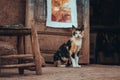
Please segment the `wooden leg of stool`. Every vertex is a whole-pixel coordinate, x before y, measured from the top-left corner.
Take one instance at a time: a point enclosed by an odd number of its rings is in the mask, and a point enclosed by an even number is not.
[[[22,36],[18,36],[17,42],[18,40],[17,44],[18,42],[18,55],[25,52],[24,51],[23,47],[24,49],[23,44],[23,37]],[[24,67],[20,67],[18,68],[19,74],[23,75],[21,74],[24,74]],[[18,59],[18,64],[19,64],[23,63],[22,59]]]
[[[19,70],[19,74],[22,75],[24,74],[24,67],[21,67],[17,70]],[[20,64],[24,62],[20,59],[18,59],[18,64]]]
[[[1,65],[1,58],[0,60],[0,67]],[[0,69],[0,75],[1,73],[1,67]]]

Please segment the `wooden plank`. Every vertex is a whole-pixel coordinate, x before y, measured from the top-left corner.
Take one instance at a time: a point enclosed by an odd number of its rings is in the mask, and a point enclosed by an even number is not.
[[[34,0],[26,0],[26,16],[25,21],[26,19],[25,24],[25,26],[31,28],[31,22],[34,18]]]
[[[40,21],[44,22],[45,20],[45,2],[44,4],[45,0],[35,0],[34,3],[35,4],[34,7],[34,19],[37,21],[39,21],[42,22]]]
[[[20,64],[8,65],[0,65],[0,69],[3,68],[15,68],[24,67],[35,66],[35,64],[33,63],[23,63],[25,64]]]
[[[42,50],[46,51],[45,50],[47,51],[50,50],[56,50],[54,51],[58,50],[58,49],[63,43],[67,42],[70,38],[70,36],[66,36],[52,35],[39,35],[39,45],[41,46],[40,50],[42,51]]]
[[[90,33],[89,28],[90,28],[89,17],[89,0],[83,0],[83,6],[84,4],[83,8],[84,12],[83,11],[83,16],[84,20],[83,18],[84,22],[83,20],[84,28],[84,32],[85,32],[84,36],[83,45],[82,50],[83,48],[82,54],[83,52],[83,58],[82,56],[81,62],[86,63],[84,64],[89,64],[89,56],[90,52],[89,47],[90,46],[89,43],[90,43],[89,40],[90,38],[89,37]]]
[[[54,54],[42,53],[43,58],[44,56],[45,62],[51,62],[51,64],[54,60],[53,59]]]
[[[56,52],[56,50],[41,50],[41,53],[52,54]]]
[[[10,55],[0,56],[1,59],[5,59],[6,57],[6,59],[11,58],[24,58],[29,57],[33,57],[33,55],[31,54],[19,54],[17,55]]]
[[[14,28],[0,28],[0,35],[3,36],[15,36],[28,35],[31,33],[31,29],[27,28],[16,29]]]
[[[76,0],[77,2],[77,12],[78,16],[77,17],[78,21],[78,25],[84,24],[83,23],[83,7],[82,0]]]
[[[39,36],[40,35],[43,34],[48,35],[52,35],[65,36],[71,36],[71,33],[69,32],[63,32],[65,33],[61,32],[50,32],[38,31]]]
[[[34,18],[34,0],[26,0],[26,12],[25,21],[25,25],[27,28],[31,28],[31,22]],[[26,51],[25,49],[26,53],[32,53],[31,43],[30,38],[31,37],[27,36],[25,38],[25,47]]]

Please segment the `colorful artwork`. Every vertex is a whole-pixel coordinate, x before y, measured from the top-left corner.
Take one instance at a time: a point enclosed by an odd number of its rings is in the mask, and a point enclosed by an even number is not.
[[[67,28],[72,27],[72,25],[76,26],[77,28],[77,19],[76,4],[76,0],[47,0],[47,19],[46,26],[52,27],[63,28]]]
[[[71,22],[71,13],[70,0],[52,0],[52,21],[59,22]]]

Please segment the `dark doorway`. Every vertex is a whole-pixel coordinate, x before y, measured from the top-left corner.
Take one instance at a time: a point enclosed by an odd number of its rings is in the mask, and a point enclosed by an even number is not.
[[[120,1],[118,0],[90,0],[90,9],[91,13],[90,14],[90,21],[91,25],[102,25],[111,26],[114,25],[112,26],[119,24],[120,20],[120,14],[119,3]]]
[[[120,22],[120,12],[119,5],[120,1],[118,0],[90,0],[90,32],[91,30],[90,39],[90,62],[93,63],[111,64],[120,64],[120,53],[119,49],[120,51],[120,45],[119,47],[120,41],[120,34],[119,30],[120,32],[120,26],[119,28]]]

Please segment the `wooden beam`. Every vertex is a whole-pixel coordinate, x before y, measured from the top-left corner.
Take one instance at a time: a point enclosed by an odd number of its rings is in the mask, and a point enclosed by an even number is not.
[[[84,12],[83,10],[83,20],[84,28],[85,36],[84,34],[83,48],[84,60],[86,64],[89,64],[90,61],[89,60],[90,55],[89,57],[90,53],[90,49],[89,51],[90,44],[89,46],[90,42],[89,43],[90,37],[89,39],[90,35],[90,30],[89,32],[90,28],[90,24],[89,21],[90,23],[89,18],[90,14],[89,16],[89,9],[90,11],[89,6],[89,0],[83,0],[83,6],[84,4],[83,8]]]
[[[66,32],[67,33],[59,32],[48,32],[38,31],[38,34],[43,35],[41,34],[46,35],[52,35],[65,36],[71,36],[71,33],[69,32],[70,33]]]
[[[34,0],[26,0],[26,12],[25,25],[26,27],[31,28],[31,23],[34,18]],[[32,53],[31,43],[30,38],[31,37],[27,36],[25,38],[25,47],[26,51],[25,49],[26,53]]]
[[[23,63],[25,64],[20,64],[8,65],[1,65],[0,68],[13,68],[24,67],[35,66],[35,64],[33,63]]]
[[[26,16],[25,20],[26,18],[25,22],[25,26],[31,28],[31,22],[34,18],[34,0],[26,0]]]
[[[33,54],[20,54],[22,55],[19,54],[17,55],[12,55],[0,56],[1,59],[10,58],[24,58],[29,57],[33,57]]]

